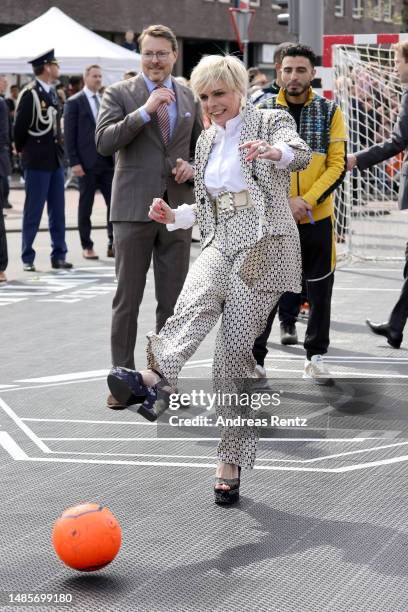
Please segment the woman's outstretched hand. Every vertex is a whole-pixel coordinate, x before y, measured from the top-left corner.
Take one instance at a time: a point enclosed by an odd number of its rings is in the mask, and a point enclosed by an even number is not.
[[[256,158],[263,159],[267,159],[273,161],[280,161],[282,154],[281,150],[276,148],[272,146],[264,140],[255,140],[253,141],[248,141],[240,145],[239,148],[241,150],[246,150],[247,154],[245,159],[250,162]]]
[[[174,212],[164,200],[160,198],[154,198],[148,214],[149,218],[157,222],[165,224],[171,224],[175,222],[175,216]]]

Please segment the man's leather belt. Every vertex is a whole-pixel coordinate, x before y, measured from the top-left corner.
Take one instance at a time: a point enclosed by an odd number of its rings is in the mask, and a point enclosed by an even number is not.
[[[217,212],[226,211],[238,211],[249,208],[253,208],[253,203],[250,194],[248,190],[244,190],[239,192],[233,192],[227,191],[219,193],[217,197],[213,198],[216,206]]]

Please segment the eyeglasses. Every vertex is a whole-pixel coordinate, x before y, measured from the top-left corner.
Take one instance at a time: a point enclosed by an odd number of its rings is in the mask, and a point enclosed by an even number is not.
[[[156,56],[158,60],[166,60],[170,54],[172,52],[168,51],[163,51],[153,52],[147,51],[149,52],[144,52],[142,53],[142,57],[147,60],[151,60]]]

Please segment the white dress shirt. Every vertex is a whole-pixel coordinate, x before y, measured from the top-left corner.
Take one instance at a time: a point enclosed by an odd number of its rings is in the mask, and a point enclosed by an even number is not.
[[[212,197],[216,197],[219,193],[225,191],[238,192],[249,189],[242,174],[239,148],[240,136],[243,122],[241,113],[225,123],[225,128],[216,125],[217,132],[204,174],[205,186]],[[195,212],[190,205],[183,204],[174,210],[175,220],[174,224],[167,224],[167,229],[171,231],[178,229],[187,229],[193,226],[196,220]],[[279,149],[282,154],[280,161],[262,160],[266,163],[272,163],[278,168],[286,168],[294,158],[294,153],[291,147],[283,142],[274,144],[274,148]]]
[[[37,77],[36,79],[41,85],[44,90],[48,93],[50,92],[52,86],[50,84],[43,81]]]
[[[98,114],[98,110],[94,96],[96,95],[99,101],[99,105],[101,103],[101,99],[100,95],[96,92],[91,91],[87,86],[83,86],[83,91],[87,97],[89,103],[96,122]]]
[[[167,107],[170,123],[170,138],[174,131],[177,119],[177,103],[174,99]],[[142,75],[150,95],[157,87],[157,83],[152,82],[143,72]],[[145,123],[150,122],[151,118],[150,114],[145,110],[145,105],[143,105],[139,110],[143,119]],[[173,91],[174,92],[173,82],[172,81],[171,76],[168,76],[163,83],[163,86]]]

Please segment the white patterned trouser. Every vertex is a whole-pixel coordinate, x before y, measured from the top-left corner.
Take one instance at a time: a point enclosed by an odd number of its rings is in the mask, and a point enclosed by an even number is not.
[[[246,286],[237,273],[247,252],[242,251],[232,256],[225,255],[212,245],[203,250],[190,270],[176,304],[174,314],[169,318],[159,334],[149,334],[148,355],[148,366],[159,369],[172,386],[176,386],[179,372],[222,315],[221,323],[217,336],[213,367],[213,381],[223,381],[223,391],[229,392],[234,390],[234,381],[253,378],[256,363],[251,352],[255,339],[264,330],[269,313],[281,296],[281,292],[261,292]],[[248,426],[223,426],[217,452],[218,460],[250,468],[254,466],[258,435],[256,429]],[[229,418],[237,415],[232,408],[219,407],[218,412]]]

